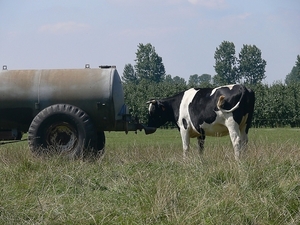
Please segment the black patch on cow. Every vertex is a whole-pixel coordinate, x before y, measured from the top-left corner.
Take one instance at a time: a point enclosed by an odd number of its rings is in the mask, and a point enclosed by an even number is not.
[[[192,101],[189,105],[189,110],[191,121],[192,123],[199,133],[201,133],[200,126],[203,122],[210,124],[215,121],[217,115],[216,115],[215,111],[218,111],[217,104],[220,96],[223,95],[225,96],[225,100],[222,108],[226,110],[229,110],[235,106],[241,99],[245,90],[243,86],[239,85],[234,85],[231,89],[225,86],[217,89],[212,96],[210,95],[213,89],[211,88],[207,88],[199,89],[195,95]],[[243,109],[243,107],[239,107],[233,114],[234,119],[237,123],[241,122],[242,117],[245,113],[241,112]]]
[[[178,130],[179,128],[176,122],[178,120],[179,114],[179,108],[184,92],[180,92],[180,93],[174,95],[174,96],[162,99],[161,100],[157,100],[158,103],[153,105],[150,110],[150,114],[148,118],[148,126],[151,127],[157,127],[157,128],[161,126],[167,122],[172,122],[177,126]]]
[[[216,114],[214,110],[216,104],[212,101],[212,96],[210,96],[211,92],[214,89],[210,88],[200,88],[202,89],[198,89],[198,91],[195,95],[192,101],[189,105],[189,112],[191,120],[192,123],[199,133],[201,133],[201,129],[199,125],[203,124],[204,122],[208,123],[212,123],[215,119],[216,118]]]
[[[183,118],[182,121],[184,128],[185,129],[187,129],[187,123],[186,119]]]

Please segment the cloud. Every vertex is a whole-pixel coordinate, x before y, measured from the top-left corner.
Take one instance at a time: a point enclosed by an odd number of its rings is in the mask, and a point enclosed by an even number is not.
[[[245,19],[250,16],[251,16],[251,13],[246,12],[246,13],[241,14],[237,15],[237,18],[244,20]]]
[[[194,5],[197,5],[212,9],[221,8],[223,8],[227,5],[226,4],[225,0],[188,0],[188,2]]]
[[[132,38],[133,37],[160,37],[166,35],[177,33],[177,32],[182,30],[182,28],[180,27],[148,27],[150,28],[132,29],[125,29],[123,30],[118,34],[124,37],[128,37]]]
[[[225,8],[226,6],[227,5],[225,0],[162,0],[151,0],[153,1],[145,0],[125,0],[127,1],[121,0],[107,0],[108,2],[119,5],[137,4],[142,5],[153,5],[154,3],[157,4],[157,3],[162,4],[164,3],[176,5],[176,4],[180,4],[188,2],[193,5],[196,5],[211,9],[214,9]]]
[[[252,23],[250,22],[253,21],[248,19],[251,18],[252,14],[247,12],[245,12],[245,13],[233,15],[225,16],[220,18],[212,19],[208,19],[202,18],[198,23],[200,28],[209,28],[209,29],[213,28],[219,30],[233,30],[235,31],[242,27],[248,26]]]
[[[69,22],[61,22],[53,24],[46,24],[40,27],[39,30],[41,32],[45,33],[60,34],[64,34],[80,32],[88,30],[91,27],[87,24],[83,23],[78,23],[71,21]]]

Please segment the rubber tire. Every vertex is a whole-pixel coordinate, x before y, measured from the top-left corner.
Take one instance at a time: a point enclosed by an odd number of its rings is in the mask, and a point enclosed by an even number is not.
[[[92,122],[86,113],[77,107],[66,104],[56,104],[46,108],[36,115],[31,124],[28,131],[28,138],[29,146],[32,152],[38,155],[60,154],[72,159],[83,157],[91,152],[90,149],[95,149],[97,144],[97,139],[95,130]]]

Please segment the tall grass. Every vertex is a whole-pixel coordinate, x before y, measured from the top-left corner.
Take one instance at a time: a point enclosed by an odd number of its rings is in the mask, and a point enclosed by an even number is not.
[[[26,143],[0,145],[0,224],[250,224],[300,224],[300,129],[250,129],[249,147],[240,163],[235,162],[233,151],[228,137],[218,138],[207,138],[204,155],[200,158],[196,149],[196,140],[192,140],[192,148],[187,159],[183,161],[180,136],[177,130],[159,130],[154,134],[147,136],[142,133],[106,133],[106,152],[104,158],[94,161],[72,161],[56,157],[44,159],[34,157],[29,150]]]

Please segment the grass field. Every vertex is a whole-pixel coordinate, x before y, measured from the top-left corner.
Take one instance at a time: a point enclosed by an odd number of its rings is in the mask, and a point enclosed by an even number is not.
[[[249,146],[240,163],[235,162],[232,147],[228,136],[220,138],[207,138],[203,158],[199,157],[196,148],[196,139],[192,139],[191,150],[187,160],[183,161],[180,136],[178,130],[159,130],[155,133],[147,136],[142,132],[125,134],[116,132],[106,133],[106,153],[103,159],[95,161],[71,161],[56,157],[42,159],[34,157],[29,150],[26,142],[0,145],[0,224],[143,224],[251,224],[255,225],[276,224],[300,224],[300,129],[250,129]]]

